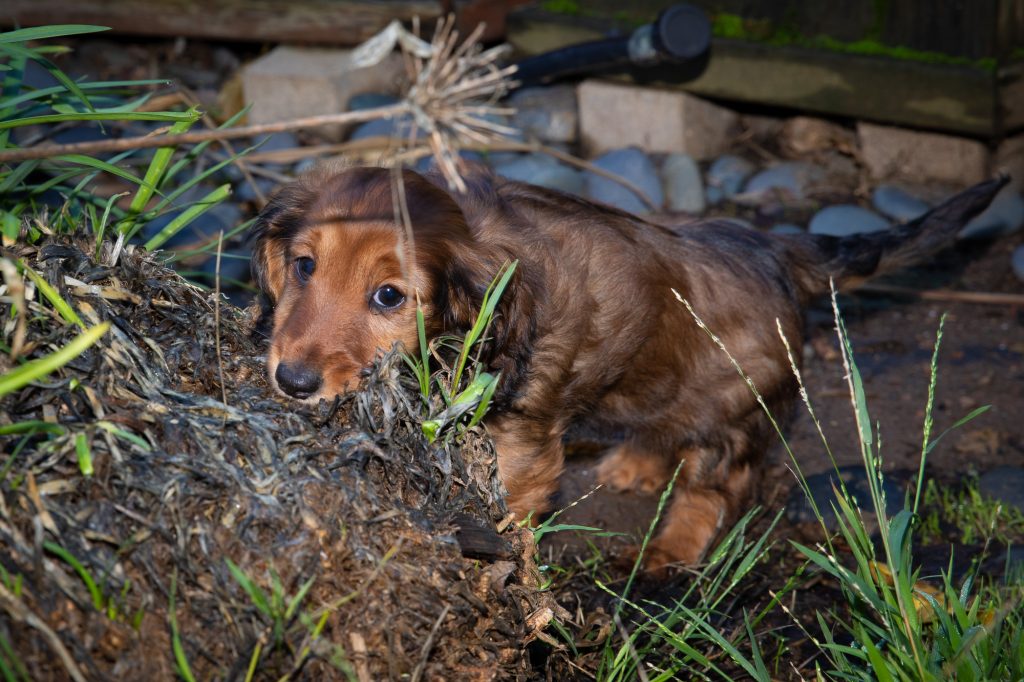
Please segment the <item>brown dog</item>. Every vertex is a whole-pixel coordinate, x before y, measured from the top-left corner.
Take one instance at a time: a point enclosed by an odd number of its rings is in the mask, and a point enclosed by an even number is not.
[[[671,290],[685,297],[748,373],[775,415],[785,413],[795,394],[795,382],[775,324],[796,344],[802,336],[804,307],[810,298],[827,290],[830,277],[841,286],[916,262],[950,242],[965,221],[985,207],[1004,181],[994,180],[962,193],[913,223],[884,232],[846,238],[768,235],[712,220],[670,230],[603,205],[473,171],[466,194],[448,193],[441,178],[404,171],[400,179],[388,169],[357,168],[313,173],[282,190],[262,212],[255,230],[254,273],[274,323],[267,367],[272,383],[287,395],[310,403],[352,389],[377,352],[398,342],[416,348],[416,295],[423,306],[429,334],[458,331],[473,323],[483,292],[505,261],[519,260],[518,268],[499,305],[487,351],[488,364],[503,376],[487,426],[494,438],[509,508],[518,515],[547,510],[563,467],[563,437],[571,423],[586,419],[627,432],[629,437],[601,461],[598,477],[613,489],[662,490],[680,459],[685,460],[672,502],[646,561],[651,568],[673,561],[697,563],[719,531],[737,515],[755,481],[756,466],[773,432],[760,406],[724,354],[709,341]],[[413,228],[410,242],[396,214],[401,183]]]

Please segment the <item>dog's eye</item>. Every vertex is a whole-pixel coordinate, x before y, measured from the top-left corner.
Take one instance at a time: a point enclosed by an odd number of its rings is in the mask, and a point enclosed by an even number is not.
[[[405,297],[403,293],[393,286],[389,285],[384,285],[377,289],[374,293],[371,300],[371,305],[380,310],[390,310],[398,307],[405,301]]]
[[[300,257],[295,260],[294,264],[296,277],[301,284],[307,282],[312,275],[315,269],[315,262],[312,258],[306,257]]]

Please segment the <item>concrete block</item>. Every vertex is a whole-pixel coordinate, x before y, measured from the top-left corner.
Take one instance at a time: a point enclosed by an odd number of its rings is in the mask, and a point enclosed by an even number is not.
[[[993,166],[994,171],[1010,174],[1012,186],[1019,191],[1024,192],[1024,133],[1006,139],[1000,143],[996,151]]]
[[[988,178],[990,157],[989,151],[984,144],[972,139],[936,133],[914,131],[902,128],[859,122],[857,128],[863,161],[870,175],[877,181],[902,180],[918,183],[925,182],[938,182],[959,185],[973,184]]]
[[[581,139],[588,153],[595,155],[613,149],[634,146],[649,152],[684,153],[698,160],[713,158],[727,149],[732,131],[739,118],[734,112],[683,92],[662,90],[591,80],[587,80],[578,85],[579,121]]]
[[[397,94],[402,90],[404,70],[400,57],[397,53],[370,67],[356,68],[351,63],[351,50],[306,48],[280,46],[246,66],[241,73],[245,100],[252,104],[248,119],[254,124],[263,124],[307,116],[337,113],[347,111],[349,100],[355,95],[372,92],[378,93]],[[340,140],[345,131],[341,126],[320,129],[327,137]]]

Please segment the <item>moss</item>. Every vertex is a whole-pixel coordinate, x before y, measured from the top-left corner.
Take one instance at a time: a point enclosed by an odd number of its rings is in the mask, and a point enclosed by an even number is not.
[[[572,16],[577,16],[581,14],[581,8],[579,3],[575,0],[546,0],[542,4],[542,9],[548,12]]]
[[[937,52],[918,50],[901,46],[885,45],[875,38],[867,38],[851,42],[843,41],[824,35],[811,37],[801,34],[796,28],[773,26],[764,20],[747,19],[734,14],[720,13],[714,16],[712,23],[713,33],[716,37],[750,41],[782,46],[797,46],[842,53],[885,57],[895,59],[940,64],[975,66],[988,70],[995,70],[998,62],[992,58],[974,60]],[[880,34],[882,25],[881,16],[885,8],[885,2],[881,0],[876,3],[876,22],[871,31],[873,35]]]

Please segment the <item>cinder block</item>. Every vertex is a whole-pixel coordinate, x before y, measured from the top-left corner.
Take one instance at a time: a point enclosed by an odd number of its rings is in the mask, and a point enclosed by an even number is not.
[[[979,182],[985,179],[989,173],[990,154],[985,145],[975,140],[944,134],[914,131],[902,128],[859,122],[857,128],[863,161],[870,175],[877,180],[900,180],[918,183],[929,181],[963,185]]]
[[[683,92],[663,90],[591,80],[586,80],[578,86],[580,136],[586,149],[592,155],[613,149],[635,146],[650,152],[685,153],[700,161],[722,154],[728,148],[731,134],[739,118],[734,112]]]
[[[1024,191],[1024,133],[1006,139],[998,146],[993,163],[993,169],[998,172],[1010,174],[1012,185],[1019,191]]]
[[[397,94],[401,91],[404,80],[404,70],[399,54],[393,54],[376,65],[360,68],[354,67],[351,61],[351,50],[304,48],[280,46],[246,66],[241,73],[245,100],[253,105],[248,116],[251,123],[262,124],[308,116],[339,113],[347,110],[349,101],[354,95],[371,92]],[[329,137],[339,140],[345,131],[339,126],[319,129]]]

